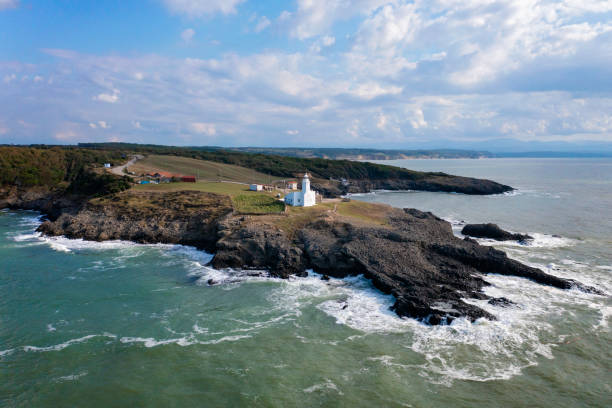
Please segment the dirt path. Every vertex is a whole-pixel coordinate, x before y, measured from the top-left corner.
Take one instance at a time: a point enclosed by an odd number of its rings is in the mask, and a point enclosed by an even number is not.
[[[125,164],[111,168],[110,170],[113,174],[120,175],[120,176],[125,175],[124,173],[124,169],[132,165],[138,160],[142,159],[145,156],[139,155],[135,155]]]

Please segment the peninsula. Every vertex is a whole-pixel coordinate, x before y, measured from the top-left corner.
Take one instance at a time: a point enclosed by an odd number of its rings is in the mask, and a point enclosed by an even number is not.
[[[449,223],[428,212],[332,198],[345,191],[363,191],[382,186],[481,194],[505,192],[512,188],[490,181],[452,176],[440,173],[423,173],[367,163],[313,159],[279,158],[275,156],[213,152],[203,151],[203,155],[216,160],[203,160],[199,157],[165,154],[156,147],[153,155],[144,147],[130,150],[0,148],[3,173],[13,175],[9,183],[4,179],[0,195],[0,207],[39,210],[48,218],[39,228],[42,233],[99,241],[119,239],[145,243],[170,243],[194,246],[214,254],[212,266],[216,268],[244,268],[283,278],[293,275],[304,276],[309,269],[336,278],[363,274],[381,291],[395,296],[394,311],[400,316],[413,317],[430,324],[448,323],[459,317],[496,319],[493,315],[465,300],[478,299],[503,304],[507,299],[490,299],[482,290],[487,284],[486,273],[518,276],[562,289],[576,288],[599,294],[597,289],[551,275],[508,258],[503,252],[454,235]],[[279,201],[276,188],[269,192],[250,191],[247,183],[261,178],[272,182],[291,166],[305,165],[300,160],[308,160],[308,169],[315,177],[312,187],[328,198],[311,207],[290,207]],[[129,174],[150,173],[155,166],[161,171],[194,173],[219,179],[192,183],[134,184]],[[119,177],[104,169],[102,164],[111,161],[123,164],[135,153],[149,156],[125,168],[126,176]],[[353,175],[349,180],[339,177],[340,171]],[[252,166],[237,166],[236,161],[249,162]],[[273,168],[276,173],[261,171]]]

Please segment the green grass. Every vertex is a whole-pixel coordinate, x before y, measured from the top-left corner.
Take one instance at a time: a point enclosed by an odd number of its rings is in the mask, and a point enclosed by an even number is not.
[[[279,201],[273,197],[259,193],[254,193],[252,194],[244,194],[238,195],[232,198],[233,205],[235,210],[241,213],[248,214],[278,214],[283,212],[285,207],[284,203]]]
[[[206,182],[186,183],[178,182],[176,183],[146,184],[142,185],[137,185],[132,188],[136,191],[159,192],[194,191],[198,191],[221,194],[232,196],[232,197],[249,191],[247,185],[234,183]]]
[[[233,165],[202,160],[185,157],[154,155],[150,155],[130,166],[128,170],[140,174],[151,172],[158,170],[185,175],[191,175],[196,176],[198,180],[207,181],[217,181],[221,180],[248,183],[258,183],[265,184],[269,183],[277,178],[246,168]]]

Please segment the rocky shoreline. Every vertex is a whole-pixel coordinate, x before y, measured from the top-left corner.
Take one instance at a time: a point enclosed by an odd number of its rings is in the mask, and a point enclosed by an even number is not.
[[[417,180],[405,179],[374,179],[352,180],[346,185],[339,184],[321,183],[313,182],[313,188],[327,197],[336,197],[352,193],[367,193],[377,190],[405,191],[412,190],[416,191],[445,192],[472,195],[484,195],[501,194],[515,190],[512,187],[489,180],[458,176],[453,176],[440,173],[430,173],[425,177]]]
[[[213,253],[212,267],[219,268],[264,269],[274,276],[285,278],[291,275],[305,276],[307,268],[328,276],[340,278],[361,274],[372,281],[376,288],[397,298],[392,308],[399,316],[416,318],[430,324],[448,324],[457,317],[466,317],[472,321],[481,318],[496,319],[493,315],[478,307],[464,301],[464,299],[483,299],[495,304],[508,305],[513,302],[504,298],[490,298],[481,290],[488,285],[485,274],[492,273],[522,277],[562,289],[574,288],[593,293],[602,293],[573,280],[560,278],[508,258],[504,252],[482,245],[469,238],[461,239],[454,236],[450,224],[430,213],[412,209],[398,209],[378,204],[366,204],[380,213],[377,222],[342,215],[330,210],[320,210],[307,216],[279,215],[249,216],[233,213],[230,198],[222,195],[192,191],[169,193],[150,193],[128,191],[108,197],[88,200],[79,204],[65,197],[30,193],[11,203],[0,201],[1,207],[36,209],[45,212],[49,218],[37,229],[47,235],[100,241],[118,239],[144,243],[166,243],[190,245]]]

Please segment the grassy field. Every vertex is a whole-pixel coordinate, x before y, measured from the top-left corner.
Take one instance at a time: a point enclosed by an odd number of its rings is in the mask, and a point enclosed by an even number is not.
[[[232,202],[235,210],[244,214],[279,214],[283,212],[285,208],[285,204],[268,195],[254,193],[256,194],[244,194],[238,195],[232,198]]]
[[[369,203],[357,201],[344,202],[340,201],[327,201],[312,207],[294,207],[288,206],[286,216],[277,217],[273,222],[291,236],[297,231],[318,217],[327,214],[337,216],[350,218],[352,222],[356,221],[362,225],[381,226],[388,226],[388,217],[393,208],[385,204]]]
[[[247,185],[234,183],[220,182],[200,182],[193,183],[184,183],[180,182],[174,183],[135,185],[132,190],[143,192],[169,192],[192,191],[206,192],[220,194],[229,196],[232,200],[233,206],[235,210],[242,213],[255,214],[276,214],[284,212],[284,203],[278,201],[275,197],[275,193],[250,191]]]
[[[228,195],[232,197],[241,194],[249,192],[249,186],[243,184],[220,182],[209,182],[199,181],[195,183],[182,183],[184,182],[169,183],[136,185],[132,188],[137,191],[160,192],[194,191],[208,192],[213,193]],[[253,194],[257,194],[254,191]]]
[[[128,170],[133,172],[139,175],[144,173],[153,172],[158,170],[185,175],[192,175],[203,181],[217,181],[221,180],[248,183],[255,183],[266,184],[276,179],[271,176],[251,170],[246,168],[233,165],[213,162],[184,157],[155,155],[150,155],[130,166]]]

